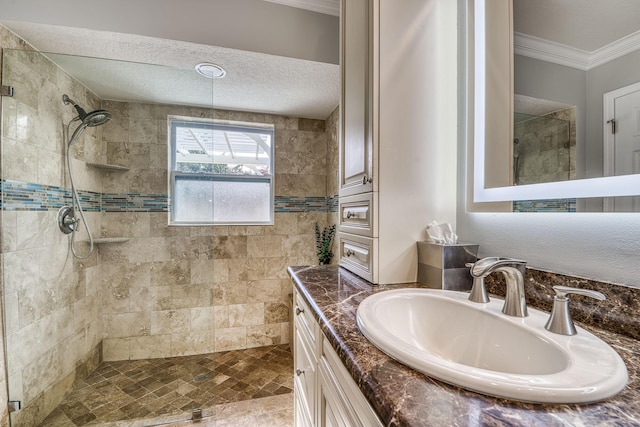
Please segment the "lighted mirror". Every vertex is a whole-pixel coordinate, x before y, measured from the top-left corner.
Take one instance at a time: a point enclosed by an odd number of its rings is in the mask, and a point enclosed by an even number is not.
[[[636,72],[640,65],[640,20],[640,2],[634,1],[623,2],[614,9],[599,0],[550,0],[543,3],[524,0],[473,0],[474,76],[473,202],[512,202],[514,212],[519,204],[544,200],[553,203],[564,200],[574,205],[565,211],[591,210],[588,205],[596,198],[595,211],[640,211],[640,179],[640,75]]]

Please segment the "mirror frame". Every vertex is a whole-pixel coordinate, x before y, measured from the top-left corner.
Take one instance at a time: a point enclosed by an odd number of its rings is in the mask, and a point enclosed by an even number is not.
[[[635,196],[640,195],[640,174],[634,175],[613,176],[597,178],[587,178],[568,181],[503,187],[485,188],[485,130],[488,125],[493,126],[502,124],[487,124],[485,115],[486,101],[486,72],[487,60],[486,53],[488,48],[486,44],[486,11],[485,4],[487,0],[474,0],[473,32],[474,56],[474,107],[473,116],[474,123],[473,140],[473,202],[496,202],[520,200],[529,200],[629,196]],[[513,104],[508,108],[513,113]],[[512,123],[509,119],[502,123]]]

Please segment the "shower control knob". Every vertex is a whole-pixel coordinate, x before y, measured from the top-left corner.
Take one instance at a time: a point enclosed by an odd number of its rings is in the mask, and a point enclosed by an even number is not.
[[[75,218],[74,209],[68,206],[64,206],[59,210],[58,215],[58,225],[60,230],[65,234],[69,234],[75,231],[76,225],[79,221],[79,219]]]

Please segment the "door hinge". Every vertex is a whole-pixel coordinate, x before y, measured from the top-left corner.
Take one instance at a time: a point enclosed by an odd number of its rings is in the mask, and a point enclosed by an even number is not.
[[[11,413],[20,411],[21,407],[21,401],[15,400],[9,400],[8,403],[8,412]]]
[[[614,134],[616,133],[617,129],[617,124],[615,119],[611,119],[606,122],[608,125],[610,122],[611,126],[611,133]]]
[[[8,86],[0,85],[0,96],[6,96],[13,97],[14,92],[14,88],[10,86]]]

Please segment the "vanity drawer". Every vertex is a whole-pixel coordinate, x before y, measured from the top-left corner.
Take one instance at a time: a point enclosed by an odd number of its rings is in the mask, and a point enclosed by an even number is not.
[[[370,282],[377,283],[377,275],[373,265],[377,249],[378,239],[343,233],[339,233],[339,264],[343,267]]]
[[[373,216],[374,206],[374,193],[370,193],[360,194],[352,196],[340,197],[339,203],[340,231],[343,232],[372,237],[374,236],[374,220]]]

